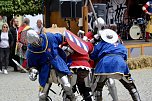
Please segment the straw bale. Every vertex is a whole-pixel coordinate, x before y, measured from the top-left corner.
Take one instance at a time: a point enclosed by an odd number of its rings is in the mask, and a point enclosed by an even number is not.
[[[142,56],[134,58],[129,58],[127,61],[127,63],[130,69],[134,69],[145,68],[152,67],[152,56]]]

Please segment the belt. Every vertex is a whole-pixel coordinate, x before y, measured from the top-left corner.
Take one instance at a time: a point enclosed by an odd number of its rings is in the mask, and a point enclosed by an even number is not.
[[[84,59],[72,59],[72,61],[84,61],[88,62],[90,60]]]
[[[115,56],[119,55],[120,56],[119,54],[107,54],[104,56]]]
[[[105,56],[119,56],[123,58],[120,54],[106,54]],[[103,56],[104,57],[104,56]]]

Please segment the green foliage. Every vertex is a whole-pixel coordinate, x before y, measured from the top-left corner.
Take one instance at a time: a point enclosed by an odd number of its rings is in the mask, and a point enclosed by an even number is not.
[[[32,15],[37,14],[41,14],[42,12],[42,0],[0,0],[0,14],[5,15],[9,15],[13,14],[18,15],[30,14]]]

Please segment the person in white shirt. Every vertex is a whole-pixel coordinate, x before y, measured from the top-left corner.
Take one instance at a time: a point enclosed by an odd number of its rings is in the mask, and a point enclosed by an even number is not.
[[[4,62],[4,67],[5,67],[3,71],[4,74],[8,74],[7,69],[9,63],[9,59],[10,49],[12,48],[13,44],[13,39],[12,35],[9,31],[9,27],[7,23],[4,23],[2,26],[2,32],[0,34],[0,73],[2,73],[2,66]]]
[[[38,34],[40,34],[43,28],[42,22],[39,18],[37,21],[37,25],[33,28]]]

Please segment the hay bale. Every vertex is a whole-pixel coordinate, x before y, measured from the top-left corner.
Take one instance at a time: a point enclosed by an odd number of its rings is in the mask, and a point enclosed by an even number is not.
[[[134,69],[145,68],[152,67],[152,56],[142,56],[134,58],[129,58],[127,61],[127,63],[130,69]]]

